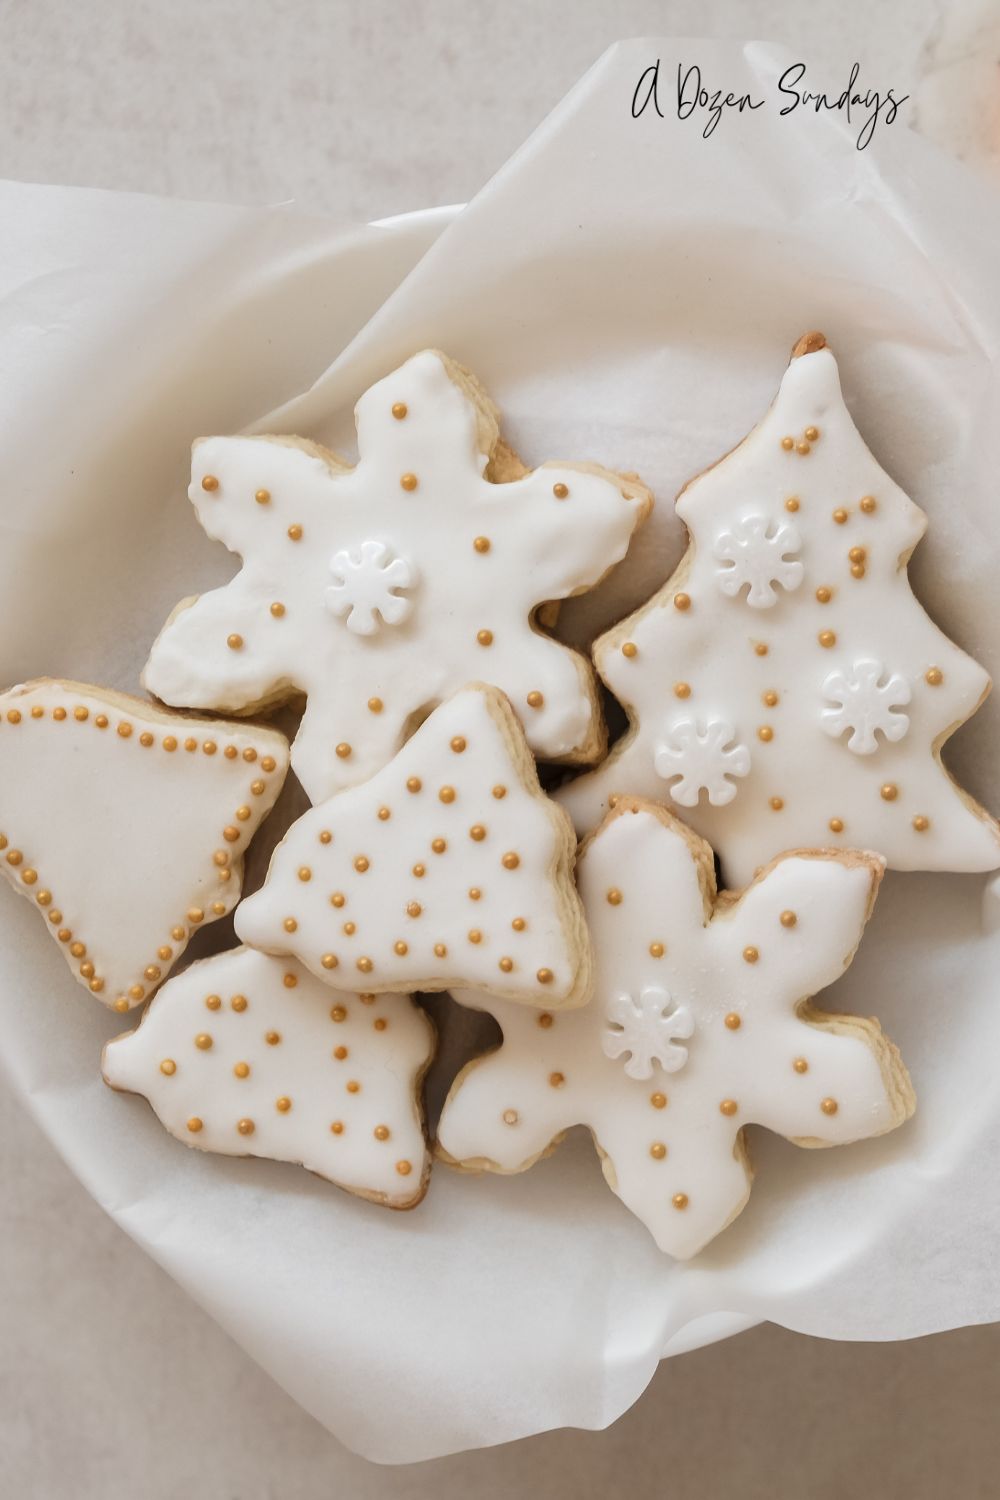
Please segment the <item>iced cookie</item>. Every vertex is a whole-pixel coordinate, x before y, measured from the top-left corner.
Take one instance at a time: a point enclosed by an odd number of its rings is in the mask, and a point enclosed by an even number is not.
[[[883,866],[874,856],[807,851],[781,856],[741,895],[716,895],[711,849],[657,805],[622,797],[597,834],[584,846],[578,877],[597,956],[591,1004],[568,1014],[536,1013],[465,994],[456,998],[494,1014],[504,1034],[500,1050],[469,1064],[454,1083],[439,1125],[441,1154],[467,1168],[514,1172],[533,1165],[575,1124],[590,1126],[608,1183],[664,1250],[681,1259],[695,1254],[739,1213],[748,1199],[751,1178],[743,1127],[758,1123],[804,1146],[838,1145],[882,1133],[905,1121],[915,1105],[907,1074],[876,1022],[817,1012],[807,997],[836,979],[851,960],[871,909]]]
[[[123,694],[72,682],[41,680],[12,688],[0,700],[0,868],[17,891],[35,904],[75,975],[104,1005],[125,1012],[148,997],[170,970],[195,931],[229,912],[239,899],[245,849],[278,796],[288,768],[288,741],[279,733],[252,725],[181,716]]]
[[[226,586],[178,607],[153,647],[143,680],[166,703],[249,712],[301,692],[307,695],[306,713],[293,748],[293,767],[314,804],[371,776],[393,758],[415,720],[471,680],[489,681],[507,692],[537,757],[582,764],[598,759],[606,743],[591,667],[582,657],[540,632],[535,619],[539,605],[586,590],[625,554],[632,532],[648,512],[651,500],[643,485],[591,465],[549,465],[526,473],[499,444],[497,411],[469,374],[437,352],[420,353],[366,392],[356,408],[360,460],[355,468],[309,441],[282,437],[211,437],[195,443],[190,496],[205,530],[243,558],[242,571]],[[521,476],[504,483],[491,482],[496,466]]]
[[[926,517],[878,466],[851,420],[841,394],[835,359],[819,334],[798,344],[776,400],[761,423],[735,450],[688,485],[676,506],[690,533],[690,547],[673,577],[653,599],[599,640],[593,650],[600,675],[628,711],[632,727],[599,769],[568,785],[559,796],[582,832],[597,825],[614,792],[638,794],[669,803],[717,849],[728,882],[745,885],[758,865],[780,850],[804,846],[861,847],[880,851],[892,868],[979,871],[1000,865],[1000,833],[996,822],[953,782],[939,760],[942,743],[984,700],[988,675],[934,625],[912,593],[905,565],[925,529]]]
[[[420,1082],[433,1054],[432,1025],[408,996],[360,994],[337,997],[293,961],[284,962],[241,948],[193,965],[163,988],[137,1028],[106,1045],[103,1063],[104,1078],[113,1088],[146,1096],[166,1130],[184,1143],[219,1154],[263,1157],[301,1165],[353,1193],[393,1208],[412,1208],[425,1194],[429,1169],[419,1099]]]
[[[463,690],[432,714],[385,769],[361,786],[345,791],[299,818],[275,851],[265,886],[240,906],[235,923],[241,939],[257,949],[295,956],[324,982],[339,989],[431,991],[471,985],[518,1002],[556,1007],[583,1003],[590,987],[590,943],[573,879],[575,840],[569,819],[541,790],[523,732],[505,697],[494,689],[477,685]]]

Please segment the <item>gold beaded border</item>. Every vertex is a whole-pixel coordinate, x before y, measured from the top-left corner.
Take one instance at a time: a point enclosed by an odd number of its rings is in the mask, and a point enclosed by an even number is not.
[[[220,751],[217,738],[190,734],[180,737],[163,729],[140,728],[125,714],[119,716],[110,704],[96,712],[86,703],[44,705],[36,702],[23,710],[11,705],[0,717],[0,722],[14,727],[50,719],[60,723],[70,718],[104,732],[113,728],[118,737],[146,749],[160,749],[166,754],[199,752],[212,757]],[[136,982],[109,1004],[114,1011],[124,1013],[148,998],[163,977],[162,964],[171,964],[207,917],[204,908],[191,906],[169,932],[171,941],[158,945],[156,960],[143,967],[144,984]],[[33,899],[45,911],[59,943],[66,946],[67,962],[78,962],[78,973],[94,995],[102,995],[107,984],[88,955],[87,945],[70,929],[62,925],[63,915],[54,893],[43,881]],[[245,851],[232,848],[244,839],[243,825],[253,818],[253,800],[238,805],[232,821],[222,829],[222,846],[211,855],[220,887],[225,887],[233,877],[231,851],[241,855]],[[241,759],[256,768],[249,790],[251,799],[266,795],[268,777],[279,769],[276,758],[249,745],[241,751],[234,742],[223,746],[222,755],[229,760]],[[42,879],[38,868],[24,864],[24,854],[0,831],[0,851],[12,872],[10,878],[25,887],[24,895]],[[213,917],[222,917],[231,907],[217,898],[209,908]],[[171,944],[181,944],[179,953]]]

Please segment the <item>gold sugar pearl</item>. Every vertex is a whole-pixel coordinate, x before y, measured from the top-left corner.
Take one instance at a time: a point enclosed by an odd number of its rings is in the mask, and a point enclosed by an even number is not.
[[[553,971],[544,967],[537,970],[536,974],[536,978],[539,984],[544,985],[550,984],[553,980],[554,976]]]
[[[7,714],[7,718],[10,723],[15,725],[21,722],[21,714],[19,710],[15,709],[10,709]]]
[[[893,783],[884,783],[880,789],[880,795],[882,799],[888,802],[896,801],[898,794],[898,786]]]
[[[794,439],[790,436],[785,436],[781,439],[780,444],[781,448],[786,451],[791,451],[794,447]]]
[[[397,420],[402,420],[406,418],[408,411],[406,403],[400,402],[392,404],[391,411],[392,416]]]
[[[164,750],[170,753],[174,752],[177,748],[177,741],[175,737],[171,736],[165,736],[162,743]]]
[[[260,762],[261,768],[264,772],[269,773],[275,770],[276,766],[276,762],[274,758],[268,755],[262,756]]]
[[[383,1142],[390,1138],[390,1133],[389,1128],[381,1124],[374,1127],[373,1134],[376,1139]]]
[[[486,838],[487,832],[486,828],[480,824],[476,824],[471,827],[469,831],[469,836],[473,841],[480,842]]]
[[[606,899],[609,905],[616,906],[621,904],[623,898],[620,889],[613,887],[606,892]]]
[[[251,1071],[249,1066],[244,1060],[235,1064],[233,1070],[234,1075],[239,1079],[244,1079],[248,1077]]]
[[[824,1114],[831,1116],[837,1113],[839,1106],[837,1100],[831,1097],[827,1097],[822,1100],[820,1104],[820,1108]]]
[[[263,780],[257,779],[252,782],[250,789],[252,794],[256,796],[264,795],[263,794],[266,788],[266,784]]]
[[[737,1112],[738,1106],[736,1101],[728,1098],[721,1101],[719,1107],[721,1113],[725,1116],[731,1117]]]
[[[755,654],[759,656],[765,656],[768,654],[769,648],[765,642],[756,642],[754,645]]]
[[[86,953],[86,946],[80,942],[75,942],[71,945],[70,950],[71,954],[75,957],[83,957]]]
[[[356,966],[361,973],[372,973],[374,966],[373,961],[368,957],[360,957],[356,962]]]
[[[286,1113],[290,1111],[292,1106],[292,1102],[290,1098],[286,1096],[280,1096],[275,1102],[275,1108],[282,1113]]]
[[[331,1019],[336,1023],[341,1023],[347,1018],[347,1010],[342,1004],[336,1004],[331,1008],[330,1015]]]
[[[480,901],[482,893],[479,887],[473,887],[469,889],[468,894],[469,899],[473,901]]]
[[[287,917],[283,922],[283,927],[286,932],[291,933],[297,932],[298,922],[294,917]]]
[[[253,1134],[255,1130],[255,1126],[253,1120],[246,1118],[238,1120],[237,1129],[240,1134],[244,1136],[248,1136]]]
[[[217,901],[212,903],[212,911],[215,916],[223,916],[226,912],[227,908],[224,902]]]
[[[218,747],[214,740],[205,740],[201,747],[204,754],[207,755],[214,755]]]
[[[74,718],[78,721],[83,722],[87,720],[89,716],[89,711],[87,707],[79,704],[74,710]]]
[[[494,639],[493,632],[487,629],[482,629],[477,632],[476,640],[478,644],[483,647],[487,647],[491,645]]]
[[[502,972],[507,973],[512,972],[514,966],[513,961],[508,955],[499,959],[498,966]]]
[[[236,746],[232,744],[227,744],[223,751],[225,758],[232,760],[238,756],[238,750]]]
[[[808,1063],[806,1059],[801,1057],[796,1057],[793,1061],[792,1066],[794,1071],[799,1074],[805,1074],[808,1070]]]
[[[681,592],[674,596],[673,601],[674,606],[678,611],[685,612],[691,607],[691,598],[687,593]]]
[[[468,940],[471,944],[478,945],[482,940],[482,932],[478,929],[472,929],[467,934]]]
[[[831,601],[833,594],[832,589],[826,586],[821,586],[816,589],[815,596],[818,602],[825,605]]]
[[[391,811],[387,806],[383,806],[378,809],[377,816],[380,821],[386,821],[390,819],[391,815]]]
[[[349,1054],[349,1049],[343,1045],[338,1045],[333,1051],[332,1055],[335,1060],[341,1061],[346,1060]]]
[[[241,836],[239,829],[232,825],[227,825],[223,830],[223,838],[228,842],[232,843],[238,841]]]
[[[187,915],[188,921],[195,925],[201,923],[204,919],[204,911],[200,908],[193,907],[188,910]]]
[[[235,816],[240,821],[247,821],[251,815],[251,810],[248,806],[244,805],[238,808],[237,808]]]
[[[312,877],[312,872],[310,867],[306,866],[301,866],[298,870],[298,879],[302,882],[309,882]]]
[[[729,1029],[734,1031],[741,1029],[742,1021],[740,1015],[734,1012],[726,1013],[724,1020],[725,1026]]]
[[[293,524],[287,528],[287,534],[290,540],[296,542],[302,539],[303,533],[303,529],[301,525],[297,524]]]
[[[200,1132],[203,1127],[203,1122],[198,1116],[191,1116],[186,1123],[186,1127],[189,1132],[195,1134]]]
[[[345,1086],[347,1091],[353,1094],[360,1092],[361,1088],[360,1082],[356,1080],[349,1080]]]
[[[445,839],[439,837],[434,839],[431,844],[432,852],[439,855],[444,853],[448,847]]]
[[[820,435],[819,429],[814,426],[808,426],[805,430],[804,435],[805,439],[811,443],[815,442],[819,439]]]
[[[405,941],[400,940],[394,943],[394,952],[399,956],[405,956],[408,952],[408,946]]]
[[[109,722],[108,717],[104,714],[99,714],[95,716],[94,722],[95,726],[102,730],[108,727]]]
[[[8,864],[15,867],[21,864],[23,859],[22,853],[15,849],[7,853],[6,858]]]
[[[667,1148],[665,1144],[656,1140],[649,1146],[649,1154],[653,1159],[662,1160],[666,1158],[667,1154]]]
[[[31,868],[25,868],[20,878],[24,884],[31,886],[37,882],[37,871]]]
[[[685,1210],[689,1205],[689,1199],[687,1194],[680,1192],[673,1195],[671,1201],[674,1208],[679,1211]]]
[[[638,653],[638,648],[634,642],[627,641],[622,644],[621,651],[622,655],[630,659],[635,658]]]
[[[798,454],[805,456],[811,451],[809,442],[802,440],[795,444],[795,449]]]
[[[211,493],[219,490],[219,482],[218,478],[210,474],[206,474],[202,479],[201,486],[204,491]]]
[[[268,1045],[273,1046],[280,1044],[281,1040],[281,1035],[276,1031],[267,1031],[265,1035],[265,1040]]]
[[[820,645],[827,649],[832,648],[836,643],[837,638],[835,632],[828,630],[821,631],[817,638]]]
[[[542,692],[535,690],[531,690],[527,695],[526,701],[529,707],[536,709],[541,708],[544,704],[544,698]]]
[[[838,834],[842,833],[844,829],[844,822],[839,818],[834,817],[829,820],[828,826],[831,832]]]
[[[425,866],[421,863],[417,863],[412,868],[412,874],[417,878],[423,878],[426,872]]]
[[[220,996],[213,994],[206,997],[205,1004],[210,1011],[215,1011],[221,1008],[222,1001]]]
[[[159,1065],[161,1073],[168,1077],[173,1076],[176,1072],[176,1063],[173,1059],[165,1058]]]
[[[195,1044],[198,1049],[204,1051],[210,1050],[213,1044],[213,1040],[210,1034],[205,1033],[201,1033],[195,1036]]]
[[[234,651],[240,650],[244,644],[243,637],[237,633],[232,633],[227,638],[227,646]]]
[[[364,856],[359,856],[354,859],[353,866],[355,871],[362,874],[368,871],[370,864],[369,860]]]
[[[508,1109],[503,1112],[502,1117],[503,1122],[509,1126],[515,1126],[518,1122],[519,1116],[517,1111],[513,1109]]]
[[[331,953],[324,953],[321,957],[321,965],[326,969],[330,970],[338,967],[339,963],[337,956]]]
[[[396,1162],[396,1170],[399,1175],[404,1176],[410,1175],[412,1168],[412,1164],[407,1160],[404,1159]]]
[[[758,960],[760,956],[759,951],[754,945],[749,945],[743,949],[743,960],[749,964],[755,964]]]
[[[564,483],[558,482],[553,485],[553,495],[558,499],[564,499],[568,497],[569,493],[569,487]]]
[[[318,836],[320,844],[328,845],[332,840],[333,834],[328,830],[321,830]]]
[[[335,1121],[331,1123],[330,1128],[331,1133],[338,1135],[342,1134],[344,1129],[343,1121]]]
[[[877,507],[877,503],[876,498],[870,495],[865,495],[860,502],[860,510],[866,514],[873,514]]]
[[[144,970],[144,978],[149,982],[154,982],[160,979],[162,971],[157,965],[149,965]]]
[[[796,497],[791,497],[785,500],[785,507],[787,511],[794,513],[798,511],[800,507],[800,500]]]
[[[53,709],[53,719],[60,722],[65,720],[67,716],[65,708],[58,706]],[[43,711],[37,706],[32,709],[32,717],[41,717]]]
[[[473,547],[476,552],[480,554],[485,554],[489,552],[491,547],[491,542],[489,538],[484,536],[477,536],[473,542]]]
[[[930,825],[929,819],[923,815],[918,815],[913,818],[912,825],[915,831],[919,832],[923,832],[927,831]]]
[[[506,795],[507,790],[505,786],[497,784],[492,789],[492,796],[498,800],[502,800]]]
[[[416,777],[409,777],[406,783],[406,788],[412,795],[420,792],[422,788],[422,783],[420,779]]]
[[[765,725],[758,728],[757,733],[758,738],[763,742],[770,742],[775,735],[772,727]]]
[[[169,946],[163,945],[157,949],[157,955],[162,961],[166,961],[172,958],[173,954],[173,950]]]
[[[294,973],[286,972],[283,977],[283,986],[290,989],[297,987],[298,979]]]
[[[154,744],[154,737],[150,732],[144,731],[139,738],[140,745],[147,748]]]
[[[31,710],[31,717],[35,719],[44,717],[44,707],[40,705],[34,705]],[[55,718],[58,710],[53,710],[53,718]],[[65,717],[64,710],[62,716]]]
[[[422,910],[421,904],[415,901],[411,901],[407,905],[406,909],[407,915],[413,918],[420,917]]]
[[[513,870],[519,867],[520,863],[520,859],[517,853],[511,851],[504,854],[501,861],[504,868],[508,870]]]
[[[86,979],[91,979],[95,973],[94,965],[88,961],[80,965],[79,971],[81,976]]]
[[[666,1107],[667,1103],[667,1097],[661,1092],[657,1091],[650,1094],[650,1103],[654,1109],[662,1109]]]
[[[239,993],[231,998],[230,1005],[232,1010],[237,1013],[244,1013],[248,1007],[248,999]],[[294,976],[286,975],[285,980],[286,986],[290,978],[295,984]]]
[[[550,1086],[554,1088],[561,1087],[565,1082],[565,1075],[559,1071],[554,1071],[549,1076],[548,1081]]]
[[[402,475],[400,479],[400,485],[403,490],[409,492],[413,492],[418,486],[418,480],[416,475],[411,472],[407,472]]]
[[[936,666],[932,666],[925,672],[925,681],[932,686],[940,686],[944,679],[944,674],[940,668]]]
[[[865,562],[866,558],[866,548],[859,546],[855,546],[849,549],[848,556],[850,562],[857,564]]]
[[[184,747],[186,751],[193,752],[197,750],[198,746],[197,740],[193,737],[187,737],[184,742]]]
[[[649,946],[649,954],[654,958],[661,958],[665,952],[664,944],[655,940]]]
[[[271,602],[270,609],[270,614],[277,619],[284,617],[286,610],[286,606],[280,601]]]
[[[341,742],[336,745],[335,752],[338,758],[345,759],[350,757],[352,753],[352,746],[346,742]]]
[[[784,910],[780,915],[779,920],[782,926],[786,928],[793,928],[797,923],[797,914],[791,910]]]
[[[457,754],[463,753],[467,747],[467,742],[465,738],[461,736],[454,736],[450,742],[450,747],[453,752]]]
[[[450,804],[454,802],[456,797],[455,789],[449,785],[444,785],[439,791],[439,800],[445,804]]]
[[[511,926],[513,930],[520,932],[525,930],[527,925],[526,921],[523,917],[515,917],[511,922]]]
[[[832,517],[835,523],[839,525],[845,524],[848,518],[848,514],[846,510],[842,508],[833,510]]]
[[[263,488],[256,491],[254,496],[256,503],[263,506],[269,504],[271,497],[270,492]]]
[[[779,696],[777,692],[770,690],[762,694],[762,700],[765,706],[772,707],[776,706],[779,701]]]
[[[251,746],[244,749],[242,753],[244,760],[251,763],[257,760],[257,750]]]

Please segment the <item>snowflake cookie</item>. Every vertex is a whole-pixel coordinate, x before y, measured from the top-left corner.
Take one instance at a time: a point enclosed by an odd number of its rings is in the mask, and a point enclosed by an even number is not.
[[[123,694],[78,683],[43,679],[13,688],[0,698],[0,868],[14,888],[37,906],[75,975],[100,1001],[119,1012],[128,1011],[152,994],[200,927],[228,913],[239,900],[245,848],[277,798],[288,769],[288,741],[279,733],[250,725],[184,717]]]
[[[149,690],[169,704],[248,713],[305,692],[308,706],[293,750],[292,765],[313,803],[366,779],[390,761],[416,720],[471,680],[485,680],[505,690],[524,725],[533,753],[545,760],[590,764],[604,752],[605,737],[592,670],[584,658],[542,633],[535,620],[540,604],[582,592],[621,559],[652,501],[642,484],[591,465],[551,464],[525,473],[499,442],[497,411],[468,373],[439,353],[425,350],[367,391],[355,410],[360,460],[355,468],[309,441],[282,437],[212,437],[195,443],[190,496],[205,531],[244,558],[242,570],[228,585],[178,607],[154,645],[142,679]],[[518,477],[492,483],[497,467]]]
[[[873,855],[808,851],[780,856],[741,896],[716,895],[711,849],[657,805],[623,797],[580,856],[579,880],[597,958],[592,1002],[575,1012],[538,1014],[464,993],[457,999],[495,1015],[504,1035],[500,1049],[467,1065],[452,1087],[439,1126],[439,1154],[467,1168],[512,1173],[532,1166],[575,1124],[590,1127],[609,1185],[650,1231],[662,1251],[689,1258],[729,1224],[748,1201],[751,1176],[743,1127],[757,1123],[803,1146],[843,1144],[884,1133],[903,1122],[915,1108],[912,1090],[899,1056],[874,1021],[819,1013],[806,998],[838,977],[853,956],[872,906],[883,864]]]
[[[599,674],[630,714],[631,729],[598,769],[575,780],[558,794],[582,833],[596,826],[615,792],[678,803],[687,821],[718,850],[727,881],[744,885],[761,862],[780,850],[805,846],[862,847],[879,851],[893,868],[974,871],[1000,866],[1000,827],[952,780],[940,762],[941,745],[978,707],[989,688],[988,675],[931,621],[911,591],[905,565],[925,529],[926,517],[882,470],[866,447],[843,402],[835,359],[819,334],[800,340],[772,409],[741,445],[686,486],[676,506],[690,533],[690,546],[673,577],[649,602],[598,640],[593,650]]]
[[[434,1051],[431,1023],[406,995],[346,994],[331,1005],[331,992],[293,961],[284,962],[240,948],[193,965],[163,988],[137,1028],[106,1045],[103,1062],[104,1078],[113,1088],[146,1096],[165,1128],[181,1142],[224,1155],[263,1157],[302,1165],[353,1193],[394,1208],[413,1207],[425,1194],[429,1169],[419,1103],[419,1084]]]
[[[582,1004],[590,990],[590,943],[573,879],[575,840],[569,819],[541,790],[524,734],[507,700],[495,689],[475,684],[457,694],[428,718],[388,766],[363,785],[343,792],[300,817],[275,851],[265,885],[238,908],[236,931],[251,947],[296,957],[317,976],[336,989],[432,991],[472,985],[515,1001],[552,1007]]]

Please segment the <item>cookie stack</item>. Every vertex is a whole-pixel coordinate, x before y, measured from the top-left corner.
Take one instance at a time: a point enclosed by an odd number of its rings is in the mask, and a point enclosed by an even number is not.
[[[816,333],[800,340],[772,409],[739,447],[687,486],[676,503],[691,545],[668,584],[592,647],[595,671],[631,721],[609,754],[598,679],[589,661],[553,638],[560,600],[593,587],[640,537],[653,500],[641,481],[582,462],[527,469],[500,438],[497,411],[469,372],[435,351],[417,354],[360,399],[356,467],[303,438],[208,438],[195,444],[190,496],[204,529],[244,560],[230,584],[177,607],[154,645],[142,680],[156,703],[55,679],[21,685],[0,698],[0,868],[38,910],[80,982],[118,1012],[150,1003],[139,1025],[105,1048],[104,1075],[113,1088],[145,1095],[170,1133],[201,1150],[294,1162],[379,1205],[409,1209],[427,1192],[432,1156],[465,1170],[523,1171],[577,1124],[590,1127],[610,1186],[668,1254],[691,1257],[740,1213],[750,1189],[746,1126],[758,1123],[804,1146],[843,1144],[893,1129],[915,1108],[906,1068],[875,1021],[817,1011],[811,998],[845,969],[862,937],[884,868],[984,871],[1000,866],[1000,826],[948,777],[940,746],[986,696],[988,677],[933,625],[911,592],[905,567],[926,518],[878,466],[849,418],[832,353]],[[416,994],[437,991],[497,1019],[501,1046],[464,1062],[429,1143],[420,1094],[435,1036]],[[245,851],[280,793],[290,763],[312,804],[274,849],[263,886],[239,905]],[[175,971],[192,935],[233,909],[240,946]],[[305,698],[295,742],[259,720]],[[589,768],[547,794],[536,765]]]

